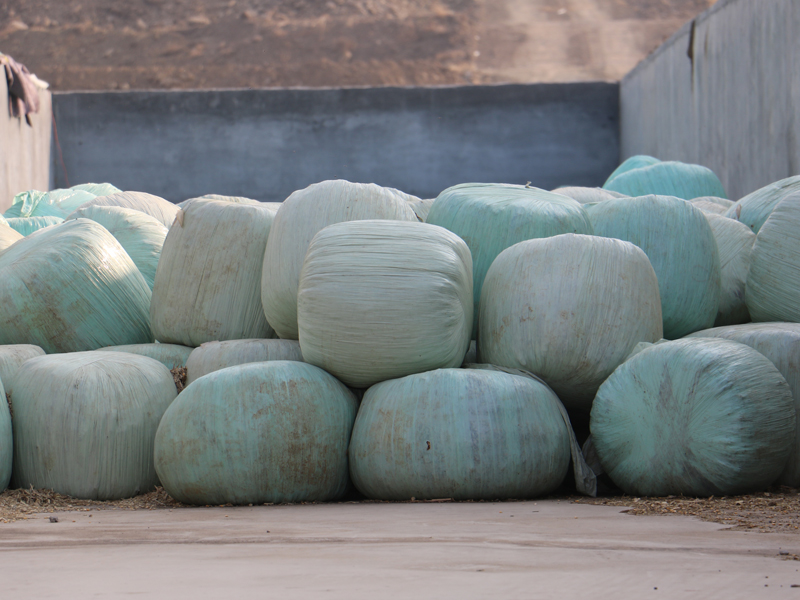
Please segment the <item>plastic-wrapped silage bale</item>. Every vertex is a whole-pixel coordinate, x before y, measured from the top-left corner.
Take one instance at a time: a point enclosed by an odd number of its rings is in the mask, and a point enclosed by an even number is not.
[[[709,169],[700,165],[671,161],[657,163],[650,166],[636,168],[616,176],[604,185],[604,189],[618,192],[631,197],[650,195],[672,196],[688,200],[703,196],[727,197],[719,178]]]
[[[345,493],[349,482],[347,450],[357,409],[357,399],[343,384],[321,369],[301,362],[273,361],[240,365],[213,372],[195,381],[184,390],[163,417],[155,439],[155,459],[157,472],[164,487],[172,497],[189,504],[248,504],[336,500]]]
[[[570,460],[569,431],[559,408],[559,400],[547,386],[531,378],[494,371],[470,369],[441,369],[379,383],[365,392],[354,427],[349,450],[351,476],[356,487],[369,498],[387,500],[444,498],[465,499],[530,498],[548,494],[558,487],[566,475]]]
[[[177,206],[162,198],[145,192],[126,191],[95,198],[75,208],[87,208],[91,206],[116,206],[141,211],[155,218],[167,227],[171,226],[179,210]]]
[[[105,347],[97,349],[100,351],[129,353],[148,357],[158,361],[170,369],[185,367],[193,348],[181,345],[171,344],[151,343],[153,344],[137,344]]]
[[[24,236],[6,224],[0,224],[0,252],[5,250],[16,242],[24,237]]]
[[[791,196],[800,195],[800,175],[774,182],[755,191],[742,198],[729,208],[725,216],[740,221],[757,233],[773,211],[782,201]]]
[[[158,484],[153,457],[155,434],[162,416],[177,395],[172,375],[163,364],[147,357],[124,353],[104,352],[87,352],[43,356],[26,361],[18,371],[12,396],[14,411],[14,484],[24,488],[49,489],[78,498],[105,500],[124,498],[151,491]]]
[[[711,213],[725,216],[728,210],[733,203],[732,201],[713,197],[700,197],[702,198],[697,198],[690,201],[692,204],[706,213]]]
[[[624,195],[609,190],[605,190],[601,188],[579,187],[562,187],[552,190],[552,192],[558,194],[571,198],[581,204],[590,204],[610,199],[624,197]]]
[[[275,212],[261,206],[209,200],[191,202],[184,211],[179,212],[165,240],[156,273],[150,312],[154,336],[161,342],[196,347],[207,341],[275,337],[266,320],[261,305],[261,273],[263,256]]]
[[[628,355],[638,342],[654,342],[662,337],[662,320],[658,281],[645,253],[631,243],[592,236],[566,234],[550,238],[521,242],[502,252],[490,267],[484,283],[479,321],[478,355],[481,362],[530,371],[546,381],[568,408],[588,410],[599,386]]]
[[[265,339],[248,339],[217,342],[207,342],[194,349],[186,362],[187,372],[187,385],[207,374],[221,369],[248,363],[274,361],[278,360],[289,361],[303,361],[302,354],[299,343],[295,340]]]
[[[435,197],[434,199],[417,199],[408,202],[420,222],[426,222],[431,207],[435,201]]]
[[[143,277],[123,248],[102,226],[90,220],[78,219],[38,231],[14,244],[0,255],[0,344],[36,344],[49,353],[91,350],[112,345],[153,342],[148,315],[151,293]]]
[[[261,283],[262,303],[267,320],[278,335],[285,339],[298,339],[297,310],[297,290],[303,261],[312,238],[324,227],[338,222],[374,219],[383,219],[419,222],[406,197],[401,197],[396,190],[371,184],[352,183],[344,180],[331,180],[317,183],[291,194],[283,203],[276,215],[263,259],[263,269]]]
[[[23,236],[27,236],[41,229],[62,223],[65,219],[55,216],[35,216],[33,217],[15,217],[7,219],[8,226],[15,230]]]
[[[6,393],[2,381],[0,381],[0,493],[7,488],[11,477],[13,462],[13,436],[11,415],[9,405],[6,401]]]
[[[18,194],[14,197],[12,205],[4,214],[5,218],[26,217],[55,217],[64,218],[81,205],[93,199],[95,195],[87,191],[71,189],[57,189],[46,192],[35,190],[31,190]]]
[[[425,223],[377,220],[344,222],[329,226],[318,233],[311,242],[302,268],[298,293],[299,342],[305,360],[330,372],[351,387],[364,388],[384,380],[435,369],[460,366],[471,339],[473,313],[471,256],[468,247],[459,237],[443,228]]]
[[[493,261],[505,249],[521,241],[537,238],[544,238],[567,233],[592,234],[592,229],[588,217],[579,203],[567,197],[535,188],[515,185],[495,184],[463,184],[449,188],[441,193],[434,203],[426,221],[452,231],[466,242],[472,255],[473,265],[473,294],[475,318],[471,334],[474,339],[478,332],[481,291],[486,274]]]
[[[631,170],[656,164],[662,161],[649,155],[635,155],[622,162],[609,176],[606,181],[607,184],[618,176]]]
[[[177,204],[176,206],[181,209],[185,209],[188,205],[196,200],[212,200],[223,201],[242,204],[258,205],[262,203],[257,200],[244,197],[234,196],[229,196],[217,194],[206,194],[202,196],[190,198]]]
[[[777,483],[794,488],[800,487],[800,324],[790,323],[749,323],[740,325],[713,328],[694,333],[688,337],[713,338],[722,338],[745,344],[758,351],[771,361],[787,381],[792,393],[798,425],[789,458]]]
[[[164,241],[169,230],[160,221],[140,211],[116,206],[108,206],[92,205],[77,210],[68,218],[88,218],[100,224],[113,235],[126,251],[142,274],[151,290],[153,286],[156,270]]]
[[[645,196],[612,200],[589,206],[587,210],[595,235],[629,241],[642,248],[647,255],[657,275],[662,305],[664,338],[677,339],[695,331],[713,326],[718,312],[721,292],[720,258],[713,232],[703,212],[681,199],[664,196]]]
[[[783,471],[795,439],[796,420],[794,403],[789,385],[778,370],[766,357],[746,345],[719,339],[684,339],[655,345],[642,351],[619,367],[600,388],[594,401],[591,416],[592,439],[603,468],[623,491],[632,495],[660,496],[673,495],[700,496],[726,496],[760,490],[772,484]]]
[[[7,394],[12,392],[17,372],[22,365],[28,360],[45,354],[44,350],[38,346],[26,344],[0,345],[0,380],[3,384]]]
[[[73,186],[69,189],[76,190],[86,191],[96,196],[104,196],[122,192],[119,188],[110,183],[105,182],[103,183],[86,183]]]

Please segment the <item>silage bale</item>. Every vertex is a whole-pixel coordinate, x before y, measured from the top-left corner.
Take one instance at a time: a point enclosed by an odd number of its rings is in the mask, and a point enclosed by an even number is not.
[[[478,332],[481,292],[486,274],[493,261],[505,249],[521,241],[537,238],[544,238],[566,233],[592,234],[592,228],[587,216],[580,204],[570,198],[535,188],[514,185],[494,184],[463,184],[449,188],[441,193],[432,207],[427,219],[428,223],[441,226],[462,238],[470,249],[473,262],[473,294],[475,318],[471,334],[474,339]]]
[[[193,348],[185,346],[173,344],[152,343],[150,344],[138,344],[104,347],[106,348],[99,348],[98,351],[127,353],[145,356],[158,361],[171,370],[175,368],[185,367]]]
[[[213,200],[244,204],[257,205],[262,204],[260,201],[244,197],[220,195],[221,194],[206,194],[202,196],[190,198],[177,204],[176,206],[181,209],[185,209],[188,205],[196,200]]]
[[[689,337],[712,338],[723,338],[747,345],[761,353],[773,363],[786,380],[792,393],[798,426],[795,430],[795,436],[789,458],[777,482],[793,488],[800,488],[800,324],[790,323],[749,323],[747,324],[713,328],[694,333]]]
[[[248,363],[274,361],[278,360],[289,361],[303,361],[302,353],[298,342],[294,340],[266,339],[247,339],[239,340],[206,342],[193,350],[186,363],[187,371],[187,385],[207,374],[221,369]]]
[[[276,215],[264,257],[261,284],[262,303],[267,320],[278,335],[285,339],[298,339],[297,310],[297,290],[303,261],[312,238],[324,227],[338,222],[374,219],[400,220],[419,222],[407,199],[400,196],[395,190],[371,184],[352,183],[344,180],[331,180],[314,184],[304,189],[293,192],[283,203]]]
[[[581,204],[591,204],[614,198],[626,197],[622,194],[601,188],[581,187],[562,187],[552,190],[552,192],[558,194],[571,198]]]
[[[721,182],[713,171],[700,165],[672,161],[657,163],[649,166],[633,169],[618,175],[604,185],[604,189],[618,192],[633,197],[650,195],[671,196],[689,200],[699,197],[712,196],[723,198],[727,197]]]
[[[337,500],[344,494],[348,485],[348,466],[347,449],[357,409],[356,397],[340,382],[319,368],[301,362],[274,361],[240,365],[213,372],[195,381],[184,390],[163,417],[155,439],[155,459],[157,472],[164,487],[173,498],[189,504],[247,504]]]
[[[153,217],[167,227],[171,226],[180,208],[160,197],[143,192],[125,191],[95,198],[75,208],[87,208],[91,206],[115,206],[141,211]]]
[[[746,345],[720,339],[684,339],[655,345],[644,350],[620,366],[599,389],[591,412],[591,430],[595,448],[605,471],[626,494],[652,496],[680,495],[693,496],[727,496],[761,490],[773,483],[783,471],[795,439],[796,416],[791,391],[784,377],[766,357]]]
[[[726,216],[739,221],[751,228],[754,232],[758,233],[761,227],[767,220],[774,209],[786,198],[800,194],[800,175],[774,182],[755,191],[740,199],[728,209]]]
[[[718,312],[721,292],[721,274],[719,253],[713,232],[703,212],[689,203],[673,197],[659,196],[640,197],[611,200],[590,206],[587,210],[595,235],[629,241],[640,247],[647,255],[657,275],[662,306],[664,337],[675,340],[695,331],[713,326]]]
[[[635,155],[622,162],[611,174],[606,181],[607,184],[618,176],[631,170],[656,164],[662,161],[649,155]]]
[[[24,236],[6,224],[0,224],[0,252],[4,251],[16,242],[24,237]]]
[[[712,197],[700,197],[690,201],[693,205],[707,213],[711,213],[725,216],[729,208],[733,205],[732,201],[720,198]]]
[[[16,195],[13,200],[12,205],[4,214],[6,218],[29,217],[55,217],[64,218],[79,206],[93,199],[95,195],[87,191],[72,189],[56,189],[48,192],[43,192],[36,190],[29,190]]]
[[[177,394],[172,375],[164,365],[150,358],[123,353],[103,352],[82,352],[38,357],[25,362],[18,371],[13,392],[14,483],[22,488],[50,489],[73,497],[97,500],[112,500],[149,492],[158,484],[153,457],[154,438],[160,419]]]
[[[62,223],[64,219],[60,217],[52,216],[37,216],[33,217],[15,217],[7,219],[8,226],[15,230],[21,235],[25,237],[41,229]]]
[[[750,316],[745,303],[745,288],[750,265],[752,249],[756,236],[748,227],[741,223],[717,214],[705,214],[715,238],[720,259],[721,291],[718,313],[715,322],[716,326],[740,324],[750,322]]]
[[[566,234],[550,238],[521,242],[502,252],[491,266],[484,282],[479,321],[478,355],[481,362],[531,371],[549,384],[568,408],[588,410],[599,386],[641,341],[655,342],[662,337],[662,320],[658,281],[645,253],[631,243],[585,235]]]
[[[13,438],[11,414],[9,405],[6,401],[6,393],[2,381],[0,381],[0,493],[7,488],[11,478],[13,463]]]
[[[123,191],[112,184],[106,182],[102,183],[86,183],[73,186],[69,189],[89,192],[95,196],[104,196],[122,192]]]
[[[471,257],[468,247],[459,237],[443,228],[423,223],[379,220],[375,221],[351,221],[328,226],[316,235],[309,246],[300,277],[297,306],[300,345],[305,360],[330,372],[351,387],[364,388],[384,380],[435,369],[460,366],[469,345],[473,314]]]
[[[778,204],[759,230],[752,248],[750,269],[748,273],[745,295],[745,301],[753,322],[777,321],[800,322],[800,230],[800,194],[789,196]]]
[[[434,199],[418,199],[409,201],[409,204],[420,222],[426,222],[431,207],[435,201],[435,197]]]
[[[547,386],[531,378],[499,372],[469,369],[440,369],[376,384],[365,393],[354,427],[349,450],[351,476],[357,489],[369,498],[385,500],[452,498],[457,500],[476,499],[532,498],[548,494],[558,487],[567,473],[570,460],[569,432],[559,408],[559,400]]]
[[[162,343],[172,343],[195,347],[207,341],[275,337],[263,314],[260,292],[261,271],[264,252],[275,212],[261,206],[209,200],[193,202],[179,213],[165,240],[156,273],[150,312],[154,336]]]
[[[36,344],[49,353],[91,350],[112,345],[153,342],[148,315],[151,293],[144,279],[123,248],[102,226],[90,220],[78,219],[38,231],[14,244],[0,255],[0,344]]]
[[[38,346],[26,344],[0,345],[0,380],[5,388],[5,392],[9,394],[12,392],[17,372],[22,365],[28,360],[45,354],[44,350]],[[4,397],[0,395],[0,400]]]

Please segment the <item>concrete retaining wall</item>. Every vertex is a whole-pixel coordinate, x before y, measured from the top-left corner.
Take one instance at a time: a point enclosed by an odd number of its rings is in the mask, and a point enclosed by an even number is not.
[[[704,164],[718,174],[733,200],[771,182],[800,172],[800,1],[796,0],[720,0],[714,7],[687,25],[625,77],[621,85],[621,141],[623,158],[636,154],[649,154],[665,160],[673,159]]]
[[[422,197],[433,197],[450,185],[467,181],[525,183],[549,189],[563,184],[600,185],[619,161],[618,84],[579,83],[428,88],[390,88],[68,93],[54,95],[54,109],[69,182],[108,181],[123,189],[147,191],[176,202],[205,193],[237,195],[278,202],[295,190],[321,180],[339,178],[391,186]],[[65,186],[63,170],[54,165],[56,186]]]

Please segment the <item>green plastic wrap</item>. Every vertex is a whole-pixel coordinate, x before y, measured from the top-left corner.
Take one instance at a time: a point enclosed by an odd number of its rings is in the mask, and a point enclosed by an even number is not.
[[[631,197],[650,195],[673,196],[687,200],[691,200],[698,197],[711,196],[726,198],[726,193],[719,179],[710,169],[699,165],[671,161],[657,163],[649,166],[632,169],[616,176],[604,185],[604,189],[618,192]]]
[[[530,378],[494,371],[467,369],[440,369],[376,384],[365,393],[354,427],[349,449],[351,477],[356,488],[369,498],[387,500],[450,498],[458,500],[477,499],[534,498],[548,494],[559,486],[567,473],[570,460],[569,432],[558,407],[560,401],[548,387]]]
[[[32,358],[44,355],[44,350],[38,346],[25,344],[15,344],[13,345],[4,345],[0,346],[0,380],[4,385],[6,393],[12,393],[17,372],[23,363]],[[0,399],[4,398],[0,395]]]
[[[728,496],[761,490],[773,483],[783,471],[795,439],[796,420],[794,403],[789,385],[775,366],[764,356],[746,345],[719,339],[685,339],[650,346],[621,365],[600,388],[593,404],[590,426],[595,448],[602,465],[613,481],[627,494],[651,496],[681,495],[690,496]]]
[[[566,233],[592,234],[592,229],[586,214],[580,204],[570,198],[535,188],[501,184],[463,184],[449,188],[441,193],[434,203],[428,216],[427,223],[441,226],[453,232],[466,242],[472,255],[473,265],[473,294],[475,319],[471,334],[474,339],[478,333],[481,291],[486,274],[493,261],[505,249],[521,241],[537,238],[544,238]]]
[[[172,375],[164,365],[150,358],[125,353],[103,352],[86,352],[44,356],[28,360],[19,368],[13,392],[14,482],[17,487],[53,490],[73,497],[97,500],[114,500],[152,491],[158,483],[153,458],[154,439],[160,419],[177,394]]]
[[[55,216],[35,216],[33,217],[13,217],[7,219],[8,226],[15,230],[24,237],[29,235],[43,228],[62,223],[65,219]]]
[[[0,255],[0,344],[36,344],[49,353],[91,350],[112,345],[153,342],[148,315],[151,293],[144,279],[123,248],[102,226],[90,220],[78,219],[38,231],[14,244]]]
[[[606,181],[607,184],[618,176],[631,170],[656,164],[662,161],[649,155],[636,155],[627,159],[616,168],[611,174]]]
[[[169,228],[172,224],[180,208],[160,197],[143,192],[125,191],[95,198],[75,208],[87,208],[91,206],[116,206],[140,211],[153,217]]]
[[[104,196],[122,192],[120,189],[109,183],[106,182],[102,183],[86,183],[73,186],[69,189],[75,190],[79,190],[88,192],[96,196]]]
[[[460,366],[469,345],[473,318],[472,267],[469,249],[459,237],[443,228],[425,223],[377,220],[344,222],[326,227],[312,239],[301,273],[298,297],[299,342],[305,360],[330,372],[351,387],[364,388],[381,381],[434,369]]]
[[[595,235],[629,241],[640,247],[647,255],[658,277],[662,309],[664,338],[677,339],[695,331],[713,326],[718,312],[721,292],[721,276],[720,259],[714,234],[703,212],[689,203],[673,197],[657,196],[646,196],[637,198],[616,199],[589,206],[587,210]]]
[[[24,237],[24,236],[6,224],[0,224],[0,253],[7,249],[16,242]]]
[[[752,251],[750,269],[748,273],[745,296],[746,305],[754,322],[778,321],[793,322],[800,322],[800,242],[800,193],[796,196],[789,196],[776,207],[758,232]]]
[[[42,192],[35,190],[30,190],[16,195],[11,206],[4,215],[6,218],[23,217],[47,217],[51,216],[64,218],[81,205],[93,199],[95,195],[86,191],[71,189],[57,189],[46,192]]]
[[[170,370],[176,368],[185,367],[193,348],[181,345],[171,344],[152,343],[150,344],[137,344],[116,346],[112,346],[98,349],[98,351],[104,351],[128,353],[144,356],[154,359],[166,366]]]
[[[341,383],[318,367],[295,361],[274,361],[239,365],[210,373],[189,385],[164,415],[155,438],[155,459],[157,472],[164,487],[173,498],[189,504],[252,504],[336,500],[346,492],[349,483],[347,449],[357,409],[356,397]]]
[[[289,361],[303,361],[302,354],[299,343],[295,340],[265,339],[249,339],[218,342],[207,342],[194,349],[186,363],[188,384],[210,373],[221,369],[248,363],[274,361],[278,360]]]
[[[261,304],[260,289],[262,261],[275,211],[261,206],[210,200],[192,202],[179,212],[165,240],[157,269],[150,310],[153,332],[160,342],[196,347],[207,341],[276,337],[265,318]]]
[[[13,438],[11,414],[8,403],[5,401],[6,397],[5,387],[0,379],[0,493],[7,488],[11,478],[13,463]]]
[[[93,205],[76,210],[69,218],[88,218],[100,224],[110,232],[126,251],[143,276],[152,291],[156,270],[164,241],[169,229],[156,219],[140,211],[116,206],[107,206]]]
[[[521,242],[502,252],[491,266],[484,282],[479,321],[478,356],[481,362],[531,371],[549,384],[568,408],[588,410],[599,386],[629,354],[636,344],[643,341],[655,342],[662,337],[662,320],[658,281],[645,253],[631,243],[585,235],[566,234],[550,238]]]
[[[795,430],[795,436],[789,458],[777,482],[793,488],[800,488],[800,324],[790,323],[749,323],[735,326],[718,327],[694,333],[690,337],[722,338],[748,345],[762,354],[771,361],[787,381],[792,393],[798,426]]]
[[[276,215],[263,259],[263,269],[261,281],[261,294],[263,307],[267,320],[279,337],[286,339],[298,339],[297,310],[297,291],[303,261],[312,238],[324,227],[338,222],[374,219],[400,220],[418,222],[417,216],[412,209],[407,198],[398,194],[396,190],[371,184],[352,183],[344,180],[331,180],[318,183],[293,193],[283,203]]]
[[[622,194],[601,188],[579,187],[562,187],[553,190],[552,192],[558,194],[571,198],[581,204],[591,204],[614,198],[626,197]]]
[[[775,182],[757,190],[742,198],[731,206],[726,213],[727,217],[740,221],[757,233],[773,211],[782,201],[791,196],[800,195],[800,174]]]

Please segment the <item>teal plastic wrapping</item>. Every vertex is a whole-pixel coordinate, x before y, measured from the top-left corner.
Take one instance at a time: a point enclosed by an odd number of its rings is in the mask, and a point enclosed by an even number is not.
[[[505,249],[521,241],[568,233],[591,234],[592,228],[587,216],[579,203],[567,197],[535,188],[515,185],[497,184],[462,184],[444,190],[434,202],[427,219],[427,223],[443,227],[461,237],[467,244],[472,255],[473,265],[473,294],[475,319],[471,334],[474,339],[478,333],[481,291],[486,274],[493,261]]]
[[[600,188],[582,187],[562,187],[553,190],[552,192],[558,194],[571,198],[581,204],[591,204],[614,198],[625,197],[623,194]]]
[[[797,425],[789,458],[777,482],[793,488],[800,488],[800,324],[790,323],[749,323],[735,326],[718,327],[694,333],[689,337],[722,338],[745,344],[758,351],[771,361],[787,381],[793,396]]]
[[[7,224],[0,224],[0,253],[8,248],[16,242],[23,238],[24,236],[9,226]]]
[[[116,206],[106,206],[94,205],[79,209],[70,215],[70,219],[79,218],[88,218],[100,224],[113,235],[126,251],[143,276],[152,291],[155,275],[161,252],[168,230],[160,221],[140,211]]]
[[[35,216],[33,217],[14,217],[7,219],[8,226],[15,230],[24,237],[29,235],[43,228],[62,223],[65,219],[55,216]]]
[[[143,277],[122,247],[102,226],[90,220],[78,219],[38,231],[16,243],[0,255],[0,344],[36,344],[49,353],[91,350],[112,345],[153,342],[148,315],[151,293]]]
[[[585,235],[566,234],[549,238],[522,242],[503,251],[490,267],[484,283],[479,321],[478,358],[482,362],[529,371],[540,377],[553,389],[567,408],[588,410],[598,388],[640,341],[656,341],[662,337],[662,320],[658,281],[645,253],[631,243]]]
[[[297,306],[300,347],[305,361],[325,369],[351,387],[365,388],[384,380],[440,368],[460,366],[469,345],[473,319],[472,264],[469,248],[457,235],[441,227],[417,222],[376,220],[346,222],[328,226],[316,235],[309,246],[300,277]]]
[[[650,346],[621,365],[599,389],[592,408],[590,426],[596,452],[604,469],[626,494],[652,496],[680,495],[691,496],[727,496],[761,490],[773,483],[783,471],[795,439],[796,420],[794,403],[789,385],[775,366],[762,354],[743,344],[721,339],[685,339]]]
[[[97,349],[101,351],[120,352],[134,354],[148,357],[158,361],[170,369],[185,367],[193,348],[180,345],[172,344],[150,343],[152,344],[138,344],[113,346]]]
[[[120,189],[109,183],[106,182],[102,183],[86,183],[73,186],[69,189],[78,190],[89,192],[95,196],[104,196],[122,192]]]
[[[162,198],[145,192],[125,191],[98,197],[75,208],[87,208],[91,206],[116,206],[136,210],[147,214],[156,219],[169,228],[172,224],[179,210],[177,206]]]
[[[164,415],[155,438],[155,460],[157,472],[166,491],[175,499],[190,504],[249,504],[336,500],[346,492],[349,483],[347,449],[357,409],[357,399],[343,384],[321,369],[304,363],[291,361],[274,361],[240,365],[213,372],[195,381],[184,390]]]
[[[12,345],[4,345],[0,346],[0,378],[5,388],[6,393],[12,393],[17,372],[23,363],[32,358],[46,354],[44,350],[38,346],[25,344],[16,344]]]
[[[672,161],[661,162],[648,166],[632,169],[616,176],[604,185],[604,189],[618,192],[631,197],[650,195],[672,196],[688,200],[705,196],[713,196],[723,198],[728,198],[718,177],[709,169],[700,165]]]
[[[29,360],[20,367],[12,394],[14,449],[13,484],[22,488],[48,489],[77,498],[104,500],[124,498],[151,491],[158,484],[153,457],[154,438],[160,419],[177,394],[172,375],[164,365],[153,359],[126,353],[102,352],[87,352],[43,356]]]
[[[5,218],[24,217],[57,217],[64,218],[81,205],[93,199],[95,195],[86,191],[73,189],[57,189],[46,192],[42,192],[35,190],[30,190],[16,195],[13,200],[12,205],[4,214]]]
[[[494,371],[467,369],[440,369],[376,384],[365,393],[354,427],[349,449],[351,477],[356,488],[369,498],[387,500],[450,498],[458,500],[477,499],[534,498],[548,494],[560,485],[568,471],[570,459],[569,433],[558,407],[559,400],[548,387],[530,378]]]
[[[800,175],[774,182],[751,193],[741,199],[728,208],[725,216],[740,221],[757,233],[775,208],[779,204],[788,197],[800,195]]]
[[[0,382],[0,493],[7,488],[11,478],[13,463],[13,442],[12,423],[9,405],[6,401],[6,393],[1,379]]]
[[[263,268],[261,280],[261,294],[263,307],[267,320],[279,337],[286,339],[299,339],[297,320],[297,292],[303,261],[312,238],[326,226],[340,222],[373,219],[385,219],[419,222],[410,204],[408,195],[402,195],[396,190],[372,184],[353,183],[343,180],[330,180],[314,184],[292,193],[282,204],[276,215],[263,259]]]
[[[193,350],[186,363],[188,384],[210,373],[221,369],[248,363],[282,360],[287,361],[303,361],[302,354],[299,343],[295,340],[265,339],[247,339],[239,340],[206,342]]]
[[[662,161],[654,157],[647,155],[636,155],[627,159],[616,168],[611,174],[606,181],[606,185],[618,176],[631,170],[643,167],[651,166]]]
[[[645,196],[637,198],[616,199],[589,206],[587,210],[595,235],[629,241],[643,249],[657,274],[662,307],[664,338],[677,339],[695,331],[713,326],[718,312],[721,292],[721,276],[720,259],[714,234],[703,212],[689,203],[673,197],[657,196]]]
[[[275,211],[261,206],[211,200],[193,201],[179,212],[165,240],[156,273],[150,312],[154,336],[161,342],[196,347],[205,342],[219,340],[266,338],[275,336],[265,318],[261,304],[260,289],[262,262]]]

